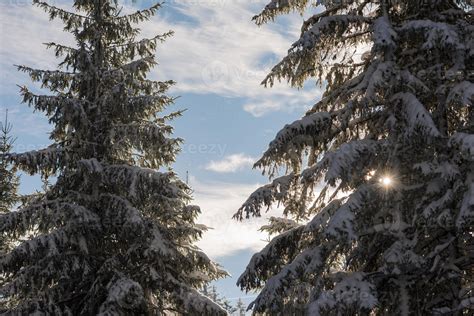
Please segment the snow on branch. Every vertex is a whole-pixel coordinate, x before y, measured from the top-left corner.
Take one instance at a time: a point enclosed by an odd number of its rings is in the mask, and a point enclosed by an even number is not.
[[[325,312],[332,310],[337,307],[339,311],[346,309],[348,313],[353,313],[356,311],[366,312],[372,310],[378,303],[376,290],[374,285],[368,281],[364,273],[358,272],[353,273],[348,273],[343,276],[341,280],[336,283],[333,289],[322,292],[317,299],[309,304],[308,313],[316,316],[325,315]]]
[[[189,277],[199,282],[210,282],[212,277],[212,279],[217,278],[226,277],[230,276],[228,272],[222,269],[220,265],[214,262],[201,250],[195,246],[189,246],[187,256],[188,258],[192,256],[191,261],[193,265],[193,272],[190,273]],[[205,275],[203,272],[204,269],[207,273]]]
[[[291,262],[296,256],[300,249],[298,246],[304,230],[304,226],[298,226],[287,231],[275,237],[259,252],[253,255],[244,272],[238,279],[237,284],[242,289],[249,290],[262,287],[269,278],[279,272],[289,261]]]
[[[395,42],[398,36],[394,29],[393,29],[391,24],[387,16],[382,16],[375,20],[372,26],[373,30],[373,50],[376,52],[381,51],[385,51],[386,49],[393,50],[397,47]]]
[[[136,208],[127,200],[119,196],[111,194],[102,194],[99,198],[99,205],[101,206],[103,214],[101,214],[103,224],[105,229],[115,233],[116,234],[126,236],[126,238],[130,238],[130,236],[142,236],[146,231],[145,225],[147,225],[147,222],[140,211]]]
[[[387,274],[393,274],[398,275],[406,273],[411,270],[419,268],[425,264],[427,259],[422,255],[415,252],[415,243],[413,240],[405,239],[399,239],[391,244],[391,246],[387,248],[383,254],[383,264],[380,270]]]
[[[153,197],[155,203],[161,202],[164,209],[176,209],[176,204],[182,205],[180,203],[189,198],[184,191],[187,188],[185,184],[178,180],[173,173],[162,173],[155,170],[126,165],[109,165],[104,167],[102,175],[104,184],[123,194],[132,202],[147,201]]]
[[[463,298],[456,309],[458,311],[462,311],[468,309],[474,309],[474,296],[470,296],[470,297]],[[452,311],[450,309],[450,311],[448,313]]]
[[[90,104],[85,100],[77,99],[73,97],[62,95],[36,95],[29,91],[26,87],[21,87],[21,94],[23,97],[23,102],[31,106],[33,105],[35,109],[43,112],[50,118],[50,122],[54,122],[63,127],[66,125],[71,125],[80,123],[83,124],[87,124],[88,120],[84,106]]]
[[[55,43],[56,42],[49,42],[44,44],[48,49],[50,48],[54,48],[56,57],[59,57],[65,55],[63,54],[68,54],[73,55],[77,54],[81,51],[80,49],[64,45]]]
[[[95,158],[91,158],[93,159],[83,159],[78,161],[78,166],[88,173],[89,174],[101,174],[103,171],[103,167],[101,163]]]
[[[375,62],[375,67],[373,72],[368,71],[363,81],[359,86],[359,88],[365,88],[365,97],[369,100],[373,102],[377,102],[381,94],[386,91],[387,87],[392,84],[395,77],[397,71],[393,62],[387,61],[389,62]]]
[[[107,297],[104,303],[100,307],[98,316],[104,316],[121,315],[131,311],[135,310],[145,303],[144,291],[141,285],[129,278],[125,277],[118,278],[118,276],[108,283],[107,288]]]
[[[265,7],[263,11],[252,19],[257,25],[261,25],[270,21],[272,21],[279,15],[295,11],[303,14],[306,9],[311,6],[324,6],[324,11],[311,18],[313,20],[317,20],[322,17],[326,16],[335,12],[342,11],[352,5],[357,3],[357,0],[347,0],[343,1],[333,0],[319,0],[315,1],[303,0],[271,0]]]
[[[359,15],[348,15],[342,14],[322,17],[313,25],[304,30],[299,40],[293,44],[288,53],[272,70],[262,82],[266,86],[273,86],[276,80],[280,81],[286,79],[293,87],[302,87],[308,78],[315,78],[319,84],[323,85],[328,76],[337,72],[337,68],[341,74],[340,65],[347,65],[353,70],[348,72],[352,75],[356,74],[353,56],[356,52],[356,47],[368,41],[369,27],[372,19]],[[352,44],[353,48],[347,49],[342,47],[342,43]],[[328,55],[335,57],[330,60],[326,58]]]
[[[20,236],[36,229],[42,232],[46,232],[54,228],[68,223],[79,222],[99,222],[99,217],[88,209],[86,207],[63,200],[49,200],[45,201],[40,201],[31,204],[15,212],[11,212],[0,216],[0,230],[8,234],[13,234],[16,236]]]
[[[447,103],[455,103],[462,107],[472,107],[474,100],[474,83],[469,81],[462,81],[454,86],[451,90],[447,98]]]
[[[342,240],[349,243],[352,241],[357,239],[357,235],[354,229],[354,222],[356,218],[356,214],[363,211],[363,207],[366,203],[367,196],[369,192],[369,185],[367,184],[362,185],[355,191],[345,198],[338,199],[334,199],[315,216],[305,227],[305,231],[321,234],[326,237],[332,239]]]
[[[63,152],[64,150],[53,145],[41,150],[9,155],[10,160],[12,160],[18,167],[32,175],[37,173],[41,171],[42,174],[49,175],[55,174],[60,166],[60,161],[62,158]]]
[[[68,72],[60,71],[43,70],[35,69],[29,67],[23,66],[17,66],[18,70],[27,73],[30,77],[32,81],[37,82],[41,82],[43,88],[47,87],[52,91],[61,91],[67,88],[71,87],[74,82],[79,80],[81,74],[77,73]]]
[[[147,21],[153,16],[155,15],[157,11],[161,8],[162,4],[163,3],[156,3],[156,4],[146,9],[140,10],[131,14],[120,16],[115,19],[121,20],[125,20],[131,23],[138,23],[142,22]]]
[[[378,151],[376,150],[381,146],[380,142],[370,139],[364,139],[362,140],[357,140],[342,144],[340,147],[335,150],[326,152],[323,158],[314,166],[307,169],[302,172],[302,183],[316,183],[321,177],[323,172],[325,171],[325,182],[335,187],[336,181],[341,180],[346,183],[352,179],[355,173],[365,173],[364,169]]]
[[[365,200],[368,193],[368,185],[361,185],[357,190],[350,195],[347,199],[334,213],[329,219],[328,222],[327,227],[324,228],[323,233],[329,238],[333,238],[345,240],[349,243],[352,241],[357,240],[357,234],[354,228],[354,222],[356,218],[356,214],[362,211],[362,207],[366,204]]]
[[[404,108],[407,124],[407,130],[406,135],[408,136],[413,135],[420,128],[422,132],[431,137],[437,137],[441,135],[438,129],[434,123],[430,113],[426,109],[423,105],[417,98],[414,94],[407,92],[403,93],[397,93],[392,97],[392,101],[400,100]]]
[[[109,78],[114,79],[118,78],[120,76],[128,76],[133,77],[133,75],[140,75],[149,72],[153,66],[155,66],[157,63],[154,58],[154,54],[150,56],[147,56],[120,66],[120,67],[108,70],[103,73],[104,78],[107,79]]]
[[[269,145],[269,147],[260,160],[255,165],[255,167],[267,167],[274,163],[283,164],[290,161],[300,160],[300,153],[309,146],[316,147],[319,142],[325,141],[331,131],[332,123],[332,118],[330,113],[324,112],[317,112],[305,116],[284,127],[276,136],[274,140]]]
[[[474,223],[474,170],[471,169],[471,173],[467,177],[465,184],[466,190],[463,195],[459,213],[456,219],[456,227],[461,230],[464,229],[469,229],[473,227]]]
[[[163,42],[174,34],[173,30],[168,32],[163,34],[157,35],[152,38],[145,38],[138,41],[133,41],[123,44],[116,44],[106,47],[106,51],[113,55],[116,55],[116,57],[121,57],[126,56],[130,59],[134,59],[137,55],[142,57],[149,56],[153,56],[157,46],[157,42]]]
[[[321,42],[322,38],[330,37],[339,34],[343,34],[347,29],[352,28],[354,29],[361,28],[365,25],[371,23],[371,19],[360,15],[354,15],[342,14],[340,15],[334,15],[321,17],[318,21],[302,34],[301,38],[293,44],[290,51],[294,51],[298,49],[304,49],[306,50],[313,49]]]
[[[14,296],[20,292],[27,296],[33,287],[47,291],[54,296],[55,288],[51,289],[49,285],[53,282],[68,275],[80,275],[83,277],[87,274],[91,267],[87,256],[78,252],[70,251],[62,254],[49,255],[43,258],[40,258],[32,265],[25,267],[18,272],[8,277],[6,282],[0,287],[0,295],[5,296]],[[24,300],[24,305],[20,304],[14,309],[20,310],[24,307],[28,308],[28,301]],[[40,278],[31,277],[35,275],[41,275]]]
[[[315,215],[311,221],[306,224],[304,228],[305,232],[319,232],[323,230],[327,226],[330,219],[338,209],[343,205],[344,199],[333,199]]]
[[[89,17],[85,16],[79,14],[66,11],[57,7],[51,5],[46,2],[37,0],[33,0],[33,4],[34,4],[41,8],[48,13],[51,20],[58,18],[64,22],[65,26],[65,30],[69,31],[74,30],[80,28]]]
[[[290,174],[274,179],[271,184],[266,185],[258,189],[250,195],[250,196],[234,216],[234,218],[241,220],[243,219],[244,212],[247,219],[251,216],[258,217],[262,216],[260,211],[263,206],[270,208],[275,202],[284,203],[290,193],[291,183],[295,178],[294,174]]]
[[[122,80],[118,80],[116,84],[112,88],[113,91],[119,91],[122,89],[127,89],[131,88],[138,93],[142,92],[143,96],[151,96],[155,97],[167,91],[176,82],[172,81],[167,81],[163,82],[144,79],[145,80],[139,80],[135,77],[130,75],[126,76],[122,73],[123,75]],[[140,96],[134,96],[127,95],[127,99],[132,99],[136,97],[140,100]],[[172,102],[173,98],[168,97],[164,96],[166,101],[166,98]],[[162,103],[165,104],[170,104],[168,103]]]
[[[163,236],[158,229],[153,229],[152,236],[149,242],[146,247],[144,254],[146,257],[150,257],[152,258],[158,256],[162,256],[164,255],[169,257],[177,255],[174,249],[169,247],[169,241],[165,240]]]
[[[219,316],[223,316],[228,315],[226,311],[218,304],[214,302],[209,298],[203,295],[196,290],[187,286],[182,283],[179,283],[179,293],[174,295],[174,298],[178,301],[180,301],[185,311],[183,314],[194,315],[202,315]]]
[[[431,20],[411,20],[406,22],[400,27],[396,28],[396,31],[403,36],[407,37],[409,36],[413,36],[413,32],[417,32],[423,35],[425,41],[421,47],[425,50],[433,49],[439,46],[449,48],[452,50],[464,50],[465,48],[461,41],[455,28],[450,24],[439,22],[435,22]]]
[[[126,98],[125,102],[126,102],[128,109],[126,110],[130,113],[136,113],[142,111],[146,113],[151,109],[156,112],[157,111],[161,111],[165,106],[170,104],[174,102],[175,98],[164,95],[143,95],[139,96],[134,96]]]
[[[269,218],[269,224],[263,226],[258,230],[265,232],[266,232],[270,235],[274,235],[283,233],[284,232],[297,227],[301,225],[299,223],[291,219],[279,217],[273,217],[273,216]]]
[[[301,13],[306,9],[310,2],[309,0],[271,0],[265,7],[263,11],[258,15],[254,16],[252,20],[253,20],[259,25],[263,24],[269,21],[274,19],[277,15],[287,13],[293,11],[297,11]]]
[[[428,94],[431,92],[428,86],[422,81],[412,74],[409,70],[405,69],[404,69],[399,72],[399,73],[402,84],[406,86],[411,91],[418,91],[422,94]]]
[[[424,209],[422,214],[425,219],[428,220],[432,218],[434,217],[432,216],[438,216],[439,212],[444,211],[448,206],[449,208],[449,203],[451,203],[454,196],[452,190],[448,189],[441,198],[431,201]]]
[[[385,102],[385,96],[387,91],[395,84],[403,85],[407,90],[424,95],[430,92],[429,88],[419,79],[408,70],[404,69],[400,69],[398,65],[391,61],[382,61],[379,59],[375,59],[367,68],[362,78],[355,87],[349,88],[349,93],[354,94],[363,94],[368,101],[374,104]]]
[[[317,246],[315,247],[309,247],[300,253],[288,264],[283,267],[280,272],[279,272],[266,281],[265,286],[256,299],[249,305],[249,309],[253,309],[256,312],[264,312],[277,313],[282,310],[282,303],[281,296],[286,297],[290,296],[284,293],[291,290],[291,288],[294,282],[300,282],[310,275],[319,274],[324,264],[326,257],[322,248]]]
[[[453,135],[452,135],[449,142],[449,146],[453,148],[458,148],[463,156],[467,159],[471,161],[474,161],[474,135],[472,134],[464,133],[460,132]]]
[[[16,270],[17,264],[34,264],[36,260],[45,256],[50,256],[62,253],[67,249],[72,249],[84,253],[88,253],[88,247],[84,236],[90,234],[96,234],[100,231],[101,227],[100,223],[95,219],[90,219],[84,218],[83,222],[78,221],[73,224],[69,224],[55,230],[47,234],[40,235],[31,239],[25,241],[21,243],[10,252],[0,259],[0,270],[5,271]]]
[[[163,124],[159,124],[152,122],[143,122],[139,123],[120,124],[113,126],[110,132],[110,138],[113,145],[117,150],[133,148],[143,154],[148,161],[153,162],[152,165],[157,168],[162,165],[168,164],[174,160],[176,155],[179,151],[179,146],[182,142],[182,139],[178,138],[171,138],[167,136],[172,133],[173,129],[171,126]]]

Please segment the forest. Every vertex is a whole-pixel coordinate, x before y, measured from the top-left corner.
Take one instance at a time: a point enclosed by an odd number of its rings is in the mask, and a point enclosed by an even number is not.
[[[124,315],[292,315],[329,316],[442,315],[455,316],[474,315],[474,1],[468,0],[295,0],[235,1],[218,0],[157,2],[150,0],[9,0],[0,5],[0,79],[0,315]]]

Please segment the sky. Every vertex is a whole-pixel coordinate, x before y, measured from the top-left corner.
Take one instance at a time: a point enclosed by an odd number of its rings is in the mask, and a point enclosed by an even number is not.
[[[321,97],[322,90],[311,82],[301,89],[290,88],[285,81],[270,88],[264,88],[260,83],[298,37],[303,17],[293,14],[279,18],[273,23],[258,27],[250,19],[266,5],[267,0],[169,0],[152,20],[142,25],[142,37],[150,37],[173,29],[176,35],[159,46],[156,57],[159,64],[150,74],[151,79],[176,81],[177,85],[169,93],[180,97],[171,110],[188,109],[182,117],[173,122],[176,136],[184,138],[185,142],[174,168],[184,180],[189,173],[189,183],[194,191],[195,204],[201,206],[202,212],[199,222],[211,227],[198,244],[210,257],[224,266],[233,276],[215,283],[220,292],[233,302],[241,296],[248,304],[256,294],[242,293],[235,285],[237,278],[244,270],[252,254],[264,247],[268,236],[258,231],[270,216],[280,216],[278,210],[271,210],[261,218],[240,222],[233,220],[232,216],[253,190],[267,182],[267,178],[251,168],[281,127],[297,119]],[[41,44],[47,42],[73,44],[71,35],[63,32],[60,22],[49,22],[45,13],[32,5],[30,0],[1,0],[0,6],[0,114],[3,118],[7,108],[16,138],[15,151],[20,152],[44,148],[49,144],[48,134],[51,129],[42,113],[35,113],[19,100],[18,85],[34,86],[25,74],[17,72],[14,65],[20,64],[42,69],[54,69],[59,61]],[[38,177],[22,175],[21,192],[26,193],[41,189],[41,183]],[[122,0],[123,12],[129,12],[149,6],[154,1],[142,0]],[[48,3],[68,9],[72,0],[49,0]]]

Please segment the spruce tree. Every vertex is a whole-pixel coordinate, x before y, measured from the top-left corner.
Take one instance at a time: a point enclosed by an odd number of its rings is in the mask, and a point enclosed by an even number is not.
[[[273,181],[252,194],[235,216],[241,220],[245,217],[260,216],[262,208],[277,204],[284,205],[285,219],[273,221],[266,229],[276,235],[261,252],[254,255],[237,284],[244,290],[262,289],[250,308],[256,313],[279,315],[460,315],[474,313],[474,108],[474,37],[473,12],[467,0],[348,0],[342,1],[272,0],[255,19],[257,25],[272,20],[279,15],[295,10],[310,15],[303,24],[300,37],[291,47],[286,57],[273,68],[263,83],[268,86],[279,80],[287,80],[291,86],[301,87],[306,80],[313,79],[326,88],[323,97],[302,118],[287,125],[279,132],[255,167],[262,168]],[[315,4],[325,5],[315,11]]]
[[[236,305],[237,312],[237,316],[245,316],[246,314],[246,306],[244,302],[243,302],[241,298],[240,297]]]
[[[76,43],[74,48],[51,42],[47,44],[62,61],[57,70],[43,70],[22,66],[17,67],[52,93],[44,95],[35,94],[26,87],[21,88],[23,100],[37,111],[44,112],[53,127],[50,146],[42,150],[10,155],[15,164],[31,174],[39,173],[45,178],[54,175],[58,178],[44,194],[15,212],[0,217],[0,230],[16,240],[19,245],[0,259],[1,293],[9,302],[9,315],[159,315],[166,314],[209,315],[226,315],[225,311],[198,291],[205,283],[224,275],[223,271],[193,244],[202,234],[205,227],[194,223],[200,208],[189,205],[191,189],[170,169],[182,141],[171,137],[172,129],[168,121],[181,113],[158,117],[159,112],[175,100],[165,94],[173,81],[160,82],[148,80],[146,75],[155,64],[154,53],[157,43],[170,36],[171,32],[148,39],[140,39],[137,24],[150,19],[160,7],[160,3],[128,15],[122,13],[116,0],[75,0],[71,12],[38,0],[33,3],[45,10],[52,19],[60,19],[64,24],[64,29],[74,36]]]
[[[14,139],[11,134],[12,130],[12,126],[8,120],[8,112],[7,110],[4,122],[0,122],[0,214],[4,214],[10,212],[17,202],[18,202],[19,198],[18,192],[19,180],[15,169],[8,160],[8,156],[13,149]]]
[[[12,151],[15,139],[11,136],[12,126],[8,120],[8,109],[6,112],[5,121],[0,122],[0,216],[13,211],[20,198],[18,192],[19,182],[19,178],[16,173],[16,169],[10,164],[8,157]],[[0,231],[0,257],[4,256],[12,246],[10,240]],[[0,313],[4,309],[6,302],[4,298],[0,296]]]
[[[230,314],[232,314],[237,311],[237,307],[234,307],[230,302],[225,296],[219,294],[216,286],[212,286],[210,287],[206,284],[201,291],[203,295],[207,296],[208,297],[213,301],[215,302]]]

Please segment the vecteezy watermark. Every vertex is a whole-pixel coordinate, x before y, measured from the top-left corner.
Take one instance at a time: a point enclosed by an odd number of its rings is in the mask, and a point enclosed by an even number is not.
[[[1,1],[0,2],[0,7],[18,6],[23,7],[30,6],[32,5],[32,1],[30,0],[3,0]]]
[[[202,72],[202,79],[205,84],[210,86],[218,82],[227,82],[230,76],[230,71],[228,65],[224,63],[219,61],[215,61],[204,68]]]
[[[165,5],[170,6],[192,6],[215,7],[224,7],[229,4],[231,0],[169,0],[165,1]],[[118,3],[119,6],[131,6],[136,7],[145,8],[150,5],[150,0],[119,0]],[[0,7],[5,6],[29,6],[33,5],[33,0],[0,0]],[[44,0],[48,5],[55,6],[59,5],[72,6],[74,0]],[[262,5],[266,4],[270,0],[251,0],[245,3],[262,3]],[[238,0],[243,2],[246,0]]]
[[[227,150],[227,144],[214,144],[210,143],[212,144],[184,144],[182,147],[181,153],[184,154],[205,154],[216,155],[220,157],[224,156]]]
[[[220,61],[214,61],[203,68],[201,75],[202,79],[205,84],[209,86],[213,86],[218,83],[226,83],[228,84],[234,82],[248,82],[249,80],[256,81],[260,82],[266,75],[269,72],[267,68],[263,68],[255,70],[246,69],[246,67],[239,67],[238,65],[227,63]]]
[[[1,0],[0,3],[0,7],[11,7],[16,6],[23,7],[32,6],[33,4],[33,0]],[[61,4],[68,5],[72,5],[74,1],[70,0],[48,0],[44,1],[49,5],[54,6]]]
[[[228,148],[227,144],[210,143],[204,144],[205,143],[197,144],[186,144],[181,146],[181,150],[180,154],[207,154],[215,156],[221,157],[225,156]],[[43,150],[47,148],[52,144],[42,144],[20,143],[15,143],[14,152],[16,153],[20,153]]]
[[[236,0],[238,1],[232,0],[167,0],[164,5],[173,6],[192,6],[215,7],[224,7],[228,5],[236,2],[240,2],[244,4],[260,4],[264,7],[271,0]],[[143,6],[149,4],[149,0],[119,0],[119,5],[128,5]]]

